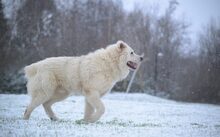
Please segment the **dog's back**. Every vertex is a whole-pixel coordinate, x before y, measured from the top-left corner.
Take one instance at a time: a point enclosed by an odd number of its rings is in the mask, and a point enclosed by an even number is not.
[[[28,93],[38,92],[42,92],[49,93],[56,90],[58,87],[67,89],[68,88],[73,88],[70,90],[75,90],[79,87],[77,87],[78,83],[78,68],[79,70],[78,65],[80,57],[51,57],[53,58],[48,58],[44,60],[34,63],[24,68],[26,77],[28,82],[27,85]],[[76,79],[72,82],[71,80],[72,78]],[[29,95],[33,96],[32,94]]]

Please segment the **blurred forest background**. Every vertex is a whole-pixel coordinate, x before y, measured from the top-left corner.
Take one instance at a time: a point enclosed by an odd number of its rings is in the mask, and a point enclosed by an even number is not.
[[[162,14],[158,14],[155,8],[145,10],[136,7],[134,10],[129,12],[124,9],[121,1],[111,0],[73,0],[71,8],[65,8],[64,1],[60,0],[15,0],[15,6],[11,18],[6,18],[4,12],[5,4],[0,0],[0,93],[26,93],[26,81],[23,74],[23,67],[27,65],[45,58],[55,56],[78,56],[102,48],[119,40],[123,40],[134,48],[137,53],[145,52],[145,56],[148,60],[142,64],[131,88],[131,92],[142,92],[158,96],[177,100],[199,102],[220,103],[220,20],[213,19],[206,25],[198,35],[198,48],[197,52],[184,52],[184,46],[191,46],[191,40],[189,36],[189,32],[190,24],[183,19],[176,19],[173,15],[178,7],[177,1],[173,0]],[[116,84],[113,90],[123,92],[125,91],[130,78]]]

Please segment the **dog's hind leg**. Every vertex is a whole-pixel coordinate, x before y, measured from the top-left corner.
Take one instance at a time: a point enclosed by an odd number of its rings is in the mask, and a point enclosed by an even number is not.
[[[68,97],[69,94],[64,90],[59,90],[61,89],[57,90],[56,90],[55,94],[51,97],[51,99],[47,101],[43,104],[43,106],[47,115],[48,115],[50,119],[56,121],[54,120],[58,120],[58,116],[57,118],[55,114],[52,109],[53,108],[51,108],[54,103],[61,101]]]
[[[49,72],[45,72],[37,75],[28,82],[32,82],[30,83],[28,83],[28,90],[32,97],[31,102],[28,106],[26,110],[25,111],[24,115],[24,119],[29,119],[30,116],[32,112],[35,108],[49,100],[54,93],[55,90],[57,85],[56,84],[56,80],[53,74]]]
[[[50,119],[54,121],[58,120],[58,116],[57,118],[51,107],[56,101],[52,100],[50,100],[48,101],[43,104],[44,109],[46,113],[49,117]]]
[[[48,97],[47,99],[47,96],[43,96],[43,94],[40,98],[38,94],[38,97],[33,98],[31,99],[31,103],[30,103],[25,111],[24,115],[24,119],[27,120],[28,120],[33,110],[46,101],[47,101]]]

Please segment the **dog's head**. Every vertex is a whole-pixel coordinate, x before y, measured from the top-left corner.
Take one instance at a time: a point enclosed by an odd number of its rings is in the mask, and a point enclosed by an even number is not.
[[[119,52],[120,56],[119,60],[122,67],[125,68],[127,67],[128,69],[133,71],[133,70],[137,69],[138,65],[142,62],[140,61],[143,61],[143,55],[139,55],[135,54],[134,50],[127,44],[126,43],[122,41],[118,41],[116,44],[118,52]]]

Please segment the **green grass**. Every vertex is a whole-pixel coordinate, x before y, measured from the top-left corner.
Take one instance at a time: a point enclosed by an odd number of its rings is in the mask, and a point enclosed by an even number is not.
[[[87,123],[82,120],[77,120],[76,119],[75,124],[80,125],[90,125],[88,124],[101,125],[115,126],[126,127],[159,127],[163,126],[161,124],[149,123],[138,123],[138,124],[133,122],[133,121],[124,122],[124,121],[116,119],[115,117],[113,120],[104,122],[98,121],[94,123]]]
[[[220,125],[215,125],[216,128],[220,128]]]
[[[207,126],[202,124],[194,123],[190,123],[193,127],[202,128],[206,128]]]

